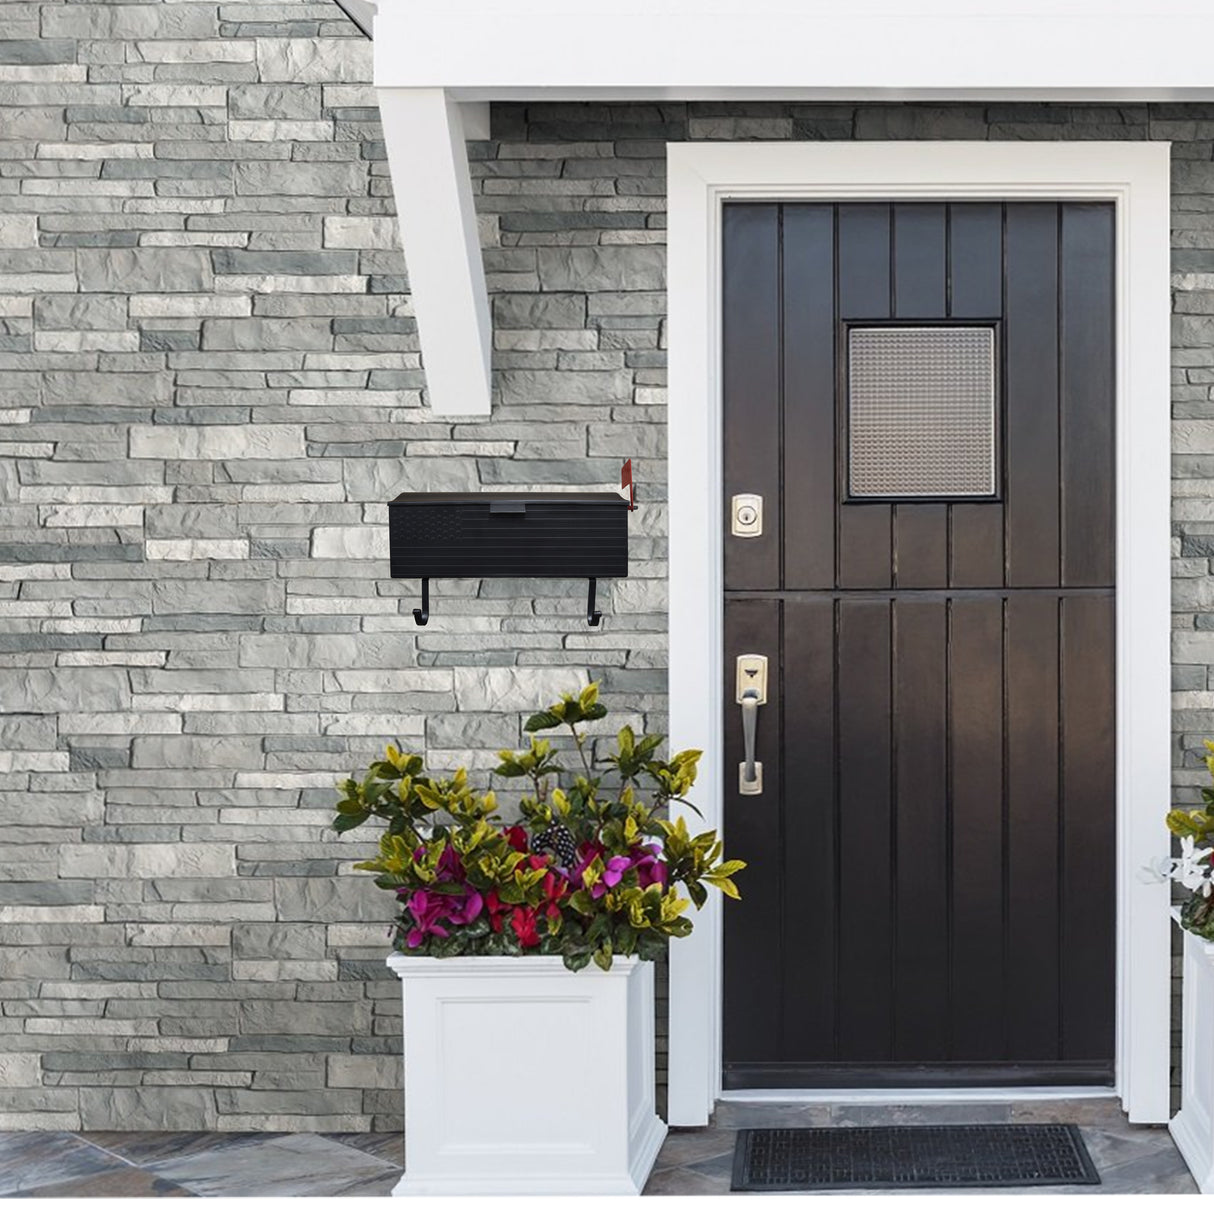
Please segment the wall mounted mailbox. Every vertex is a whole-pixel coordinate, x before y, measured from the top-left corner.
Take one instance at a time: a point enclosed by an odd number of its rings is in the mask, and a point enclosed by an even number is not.
[[[628,512],[636,507],[629,460],[621,477],[629,496],[605,492],[402,493],[389,503],[390,572],[393,578],[421,578],[422,607],[413,611],[416,622],[423,627],[429,620],[429,580],[442,577],[513,577],[588,578],[587,623],[598,626],[602,613],[595,608],[597,578],[628,576]]]

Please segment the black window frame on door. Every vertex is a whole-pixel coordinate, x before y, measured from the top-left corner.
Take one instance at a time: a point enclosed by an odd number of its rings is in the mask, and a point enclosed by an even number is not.
[[[1003,504],[1006,496],[1005,436],[1006,362],[1003,318],[893,318],[888,320],[840,317],[835,358],[836,384],[835,390],[837,435],[836,476],[839,505],[960,504]],[[994,469],[995,491],[990,494],[852,494],[849,465],[851,446],[850,419],[850,336],[855,330],[929,329],[988,329],[993,335],[994,389]]]

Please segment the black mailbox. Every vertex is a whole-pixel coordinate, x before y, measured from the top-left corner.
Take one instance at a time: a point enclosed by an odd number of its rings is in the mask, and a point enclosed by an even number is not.
[[[588,624],[598,625],[602,614],[595,609],[596,578],[628,576],[628,515],[632,501],[614,492],[512,492],[508,493],[402,493],[389,503],[390,572],[393,578],[421,578],[422,608],[413,610],[416,621],[423,626],[429,619],[428,584],[430,577],[585,577],[589,579]]]

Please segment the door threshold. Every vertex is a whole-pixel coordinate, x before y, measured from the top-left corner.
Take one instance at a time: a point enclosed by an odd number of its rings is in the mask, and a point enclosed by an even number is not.
[[[877,1105],[987,1103],[1012,1103],[1022,1101],[1051,1101],[1105,1099],[1116,1098],[1118,1094],[1113,1087],[1041,1087],[929,1088],[740,1089],[724,1091],[718,1098],[720,1103],[776,1103]]]

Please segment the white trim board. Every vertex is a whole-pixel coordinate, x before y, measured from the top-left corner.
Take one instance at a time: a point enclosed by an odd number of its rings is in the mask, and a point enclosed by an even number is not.
[[[720,349],[720,221],[722,202],[736,198],[813,199],[1108,199],[1117,213],[1116,555],[1117,559],[1117,923],[1116,1093],[1133,1122],[1165,1123],[1169,1115],[1169,886],[1143,877],[1142,870],[1170,851],[1163,817],[1170,800],[1170,423],[1169,144],[1120,142],[668,143],[669,186],[670,480],[670,726],[672,746],[704,748],[697,802],[709,827],[722,825],[722,499]],[[669,1120],[675,1125],[704,1125],[721,1090],[721,909],[714,895],[690,938],[673,942],[670,958]]]
[[[880,1106],[924,1105],[991,1104],[1042,1101],[1109,1099],[1117,1097],[1115,1090],[1108,1087],[1025,1087],[1021,1088],[978,1088],[934,1089],[923,1088],[841,1089],[740,1089],[723,1093],[720,1099],[722,1104],[783,1104],[787,1103]]]
[[[487,417],[491,408],[492,325],[467,155],[465,121],[487,125],[485,107],[460,104],[441,89],[379,88],[377,94],[413,305],[423,352],[429,406],[434,416]]]

